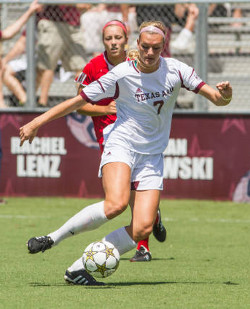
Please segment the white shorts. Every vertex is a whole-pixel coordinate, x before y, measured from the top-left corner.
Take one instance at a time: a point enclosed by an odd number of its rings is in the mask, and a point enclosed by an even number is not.
[[[22,56],[16,59],[11,60],[8,64],[14,72],[16,72],[25,71],[27,68],[27,60],[26,55],[22,55]]]
[[[122,162],[127,164],[131,169],[131,190],[163,190],[163,155],[161,154],[150,155],[137,153],[119,146],[105,146],[102,156],[99,171],[99,177],[102,177],[102,168],[105,164],[113,162]]]

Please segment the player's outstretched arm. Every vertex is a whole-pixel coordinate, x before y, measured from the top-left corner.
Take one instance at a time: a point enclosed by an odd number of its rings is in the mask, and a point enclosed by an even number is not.
[[[21,126],[19,134],[20,138],[20,146],[21,144],[21,147],[25,140],[29,140],[31,144],[33,140],[36,135],[39,128],[43,125],[53,120],[57,119],[66,115],[81,107],[83,105],[87,103],[81,96],[82,95],[78,95],[75,97],[67,100],[55,106],[46,112],[35,118],[30,122],[26,124],[22,127]]]
[[[224,81],[217,84],[216,87],[218,90],[213,89],[213,88],[206,84],[202,86],[200,90],[199,89],[199,94],[203,95],[205,97],[218,106],[224,106],[230,103],[230,102],[232,98],[232,87],[229,81]]]

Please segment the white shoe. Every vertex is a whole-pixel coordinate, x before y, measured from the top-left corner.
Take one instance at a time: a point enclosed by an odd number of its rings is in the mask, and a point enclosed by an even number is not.
[[[181,30],[181,31],[175,40],[170,43],[170,48],[177,51],[185,51],[192,52],[194,51],[193,46],[193,33],[189,30],[185,28]]]

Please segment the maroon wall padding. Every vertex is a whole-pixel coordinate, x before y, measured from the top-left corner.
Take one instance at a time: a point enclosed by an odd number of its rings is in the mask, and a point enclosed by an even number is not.
[[[103,197],[102,181],[97,177],[100,158],[100,152],[94,138],[93,125],[89,117],[73,114],[50,123],[41,128],[38,133],[38,139],[30,146],[26,140],[24,147],[19,148],[19,128],[39,114],[21,113],[0,113],[0,126],[2,150],[0,181],[0,195],[5,196],[61,196],[84,197]],[[231,199],[234,191],[241,178],[250,169],[250,115],[190,114],[175,114],[173,118],[170,143],[164,154],[165,165],[164,176],[164,190],[161,197],[178,198],[211,199]]]

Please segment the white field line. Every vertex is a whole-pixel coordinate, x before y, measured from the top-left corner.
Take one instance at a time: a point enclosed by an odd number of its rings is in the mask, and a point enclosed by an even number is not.
[[[186,221],[193,222],[198,222],[217,223],[225,223],[242,224],[246,224],[250,223],[250,219],[230,219],[220,218],[212,219],[208,218],[204,220],[203,219],[195,218],[187,218]],[[30,219],[48,219],[52,217],[48,216],[38,216],[14,215],[6,214],[4,215],[0,215],[0,219],[21,219],[25,220]],[[181,220],[173,218],[167,217],[165,217],[161,220],[168,222],[177,222]]]

